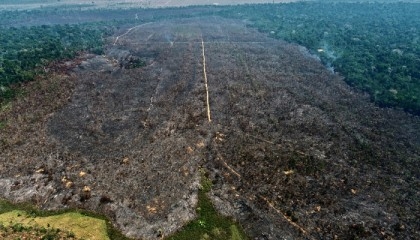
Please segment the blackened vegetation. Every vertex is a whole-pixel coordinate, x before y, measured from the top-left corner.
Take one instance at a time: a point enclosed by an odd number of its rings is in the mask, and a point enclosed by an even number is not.
[[[219,193],[215,191],[215,197],[229,201],[238,193],[249,206],[258,206],[275,215],[278,209],[283,215],[272,216],[279,221],[291,221],[299,224],[306,231],[296,230],[304,236],[314,238],[348,238],[368,236],[385,236],[396,237],[402,234],[386,227],[395,224],[418,222],[411,213],[397,206],[396,202],[403,202],[416,208],[418,199],[412,187],[416,185],[418,172],[415,166],[419,152],[419,139],[415,133],[419,127],[418,119],[409,120],[396,112],[380,110],[368,103],[367,99],[350,91],[337,76],[331,74],[314,59],[301,57],[301,48],[279,43],[235,43],[233,39],[231,44],[207,44],[209,79],[214,123],[220,126],[211,143],[210,166],[219,170],[213,174],[221,189]],[[245,210],[238,205],[238,217],[246,222],[257,222],[253,213]],[[279,238],[287,234],[281,230],[277,233],[270,232],[263,219],[257,226],[249,226],[256,231],[265,231]],[[232,183],[236,190],[221,187],[227,182]],[[363,221],[363,231],[352,231]],[[401,191],[408,194],[400,195]]]
[[[68,5],[67,7],[63,5],[58,8],[46,8],[38,10],[10,11],[0,11],[0,103],[9,101],[20,94],[20,85],[33,79],[49,70],[56,61],[68,60],[83,52],[90,52],[96,54],[103,54],[103,39],[127,24],[131,25],[158,20],[193,16],[213,13],[214,8],[196,7],[194,12],[189,8],[168,8],[151,11],[146,9],[117,10],[103,9],[88,10]],[[135,68],[144,66],[143,59],[126,59],[123,68]],[[135,16],[142,16],[136,19]]]
[[[73,95],[59,95],[60,91],[48,90],[42,95],[29,95],[9,111],[3,111],[0,120],[8,120],[1,133],[1,168],[0,191],[5,198],[29,201],[46,208],[80,207],[105,213],[126,235],[154,239],[168,235],[194,217],[200,166],[205,166],[214,185],[210,195],[217,209],[238,219],[250,236],[257,239],[308,239],[403,238],[418,237],[419,187],[418,170],[420,120],[401,111],[377,108],[364,96],[353,92],[338,75],[334,75],[301,47],[269,38],[246,27],[240,22],[211,17],[153,23],[137,28],[106,49],[106,56],[88,56],[72,74],[75,83]],[[207,121],[201,50],[201,39],[204,39],[212,123]],[[119,67],[130,56],[137,56],[145,61],[145,66],[134,68]],[[45,112],[33,111],[31,98],[45,104]],[[63,102],[50,102],[53,95]]]
[[[126,69],[130,69],[142,67],[146,66],[146,62],[143,60],[137,57],[129,56],[131,57],[129,57],[120,63],[120,66],[125,68]]]
[[[48,62],[74,55],[78,51],[90,50],[97,54],[102,52],[100,39],[114,30],[124,30],[123,26],[128,26],[165,19],[189,18],[199,16],[220,16],[244,20],[248,24],[273,37],[302,45],[318,56],[329,69],[343,75],[348,84],[369,94],[372,101],[383,107],[397,107],[418,115],[420,111],[419,58],[419,49],[418,44],[420,20],[419,11],[419,4],[403,2],[385,3],[346,3],[300,2],[285,4],[270,4],[231,6],[199,6],[184,8],[142,9],[88,9],[71,6],[49,9],[26,11],[1,11],[0,16],[0,57],[0,83],[3,87],[0,92],[0,97],[7,99],[13,98],[17,93],[10,84],[32,80],[36,72],[32,65],[43,66]]]
[[[419,41],[420,15],[420,5],[416,3],[399,2],[389,3],[343,3],[319,1],[311,2],[300,1],[295,3],[285,4],[246,5],[222,9],[218,14],[225,17],[244,19],[250,20],[248,24],[273,37],[302,45],[321,58],[325,65],[344,76],[347,83],[356,88],[370,94],[371,100],[383,107],[398,107],[415,114],[420,115],[420,78]]]

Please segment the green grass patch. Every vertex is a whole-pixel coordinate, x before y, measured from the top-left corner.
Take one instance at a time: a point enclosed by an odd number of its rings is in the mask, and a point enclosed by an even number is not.
[[[29,231],[37,229],[42,233],[47,234],[52,237],[54,232],[61,231],[63,230],[72,234],[77,238],[103,240],[109,240],[106,229],[107,228],[105,220],[89,217],[77,212],[67,213],[45,217],[37,217],[27,213],[26,211],[18,210],[14,210],[0,215],[0,222],[5,227],[10,227],[15,232],[20,232]]]
[[[129,240],[130,238],[125,237],[122,233],[112,227],[111,223],[104,216],[91,212],[74,209],[70,209],[55,211],[45,211],[37,209],[32,205],[28,203],[13,204],[7,201],[0,199],[0,233],[12,228],[12,231],[43,231],[42,234],[54,234],[58,231],[64,231],[70,235],[74,235],[76,239],[108,239]],[[217,212],[207,194],[211,190],[212,184],[210,179],[206,175],[202,170],[201,188],[198,193],[197,219],[190,222],[179,231],[173,235],[166,238],[172,240],[193,240],[197,239],[226,240],[244,240],[248,239],[243,230],[233,219],[221,215]]]
[[[198,205],[196,210],[198,218],[192,221],[185,226],[178,232],[172,236],[171,236],[166,239],[175,240],[207,239],[216,240],[243,240],[248,239],[240,225],[238,225],[233,219],[221,215],[217,212],[207,194],[211,188],[211,182],[202,171],[202,187],[198,193]]]
[[[7,227],[9,223],[13,223],[13,225],[22,225],[25,229],[29,228],[53,230],[59,229],[68,231],[70,233],[74,233],[76,238],[87,239],[108,239],[129,240],[130,238],[125,237],[121,232],[114,228],[107,218],[99,214],[82,210],[74,209],[69,209],[54,211],[47,211],[36,209],[33,205],[26,203],[13,204],[8,201],[0,199],[0,225]],[[94,238],[91,236],[97,236]]]

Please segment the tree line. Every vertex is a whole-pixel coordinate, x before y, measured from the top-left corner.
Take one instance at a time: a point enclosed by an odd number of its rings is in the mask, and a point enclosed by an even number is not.
[[[247,19],[250,25],[274,37],[305,46],[314,54],[318,55],[325,64],[343,76],[348,84],[369,94],[374,102],[381,106],[388,107],[398,107],[415,114],[420,114],[420,4],[414,3],[349,3],[297,2],[296,3],[280,4],[248,5],[230,7],[222,10],[219,14],[225,17]]]
[[[229,6],[203,6],[161,9],[111,9],[84,10],[66,9],[62,10],[52,9],[45,10],[0,12],[0,99],[6,95],[10,86],[15,84],[33,79],[41,67],[56,59],[71,58],[79,51],[91,51],[101,54],[103,43],[103,36],[122,26],[142,22],[210,15],[246,20],[248,25],[274,37],[305,46],[314,54],[318,55],[324,64],[343,76],[346,82],[357,89],[369,93],[373,101],[381,106],[400,108],[420,116],[420,4],[403,2],[391,3],[300,2],[281,4],[260,4]],[[49,18],[62,23],[55,25],[37,25],[31,26],[31,22],[39,23]],[[76,24],[65,24],[65,21]],[[140,19],[133,19],[136,15]]]
[[[57,59],[71,59],[79,52],[84,51],[88,51],[99,54],[102,54],[103,39],[104,29],[96,24],[84,24],[70,25],[67,24],[63,25],[46,25],[26,27],[17,27],[0,28],[0,99],[11,98],[15,94],[11,86],[27,81],[33,80],[36,75],[41,73],[44,66]]]

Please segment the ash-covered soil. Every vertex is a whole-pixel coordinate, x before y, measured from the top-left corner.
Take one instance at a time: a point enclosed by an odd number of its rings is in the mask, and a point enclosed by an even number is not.
[[[14,201],[28,201],[47,209],[78,207],[103,213],[128,236],[145,239],[158,239],[175,231],[194,217],[200,168],[206,169],[214,183],[210,196],[219,211],[238,219],[252,239],[351,239],[358,238],[413,239],[420,238],[419,193],[420,119],[398,110],[379,108],[370,103],[367,96],[355,92],[343,82],[340,76],[329,71],[303,48],[266,37],[262,34],[245,27],[245,23],[216,18],[196,18],[170,22],[146,23],[123,31],[110,40],[105,56],[89,56],[76,62],[63,63],[70,71],[63,77],[26,87],[41,90],[27,95],[0,113],[0,120],[8,122],[1,132],[0,173],[0,195]],[[207,76],[211,122],[208,121],[204,68]],[[203,45],[205,56],[205,69],[203,63]]]

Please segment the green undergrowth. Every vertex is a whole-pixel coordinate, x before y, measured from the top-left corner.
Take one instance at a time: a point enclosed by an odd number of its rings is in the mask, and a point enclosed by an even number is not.
[[[0,236],[4,239],[31,239],[33,238],[45,240],[60,239],[77,239],[74,233],[70,231],[64,231],[60,229],[54,229],[42,227],[34,226],[26,226],[19,223],[7,225],[0,223]],[[21,237],[21,235],[25,235]]]
[[[0,121],[0,130],[4,128],[6,125],[7,124],[6,121]]]
[[[101,215],[89,211],[70,209],[55,211],[48,211],[40,210],[28,203],[24,203],[14,204],[8,201],[0,199],[0,235],[8,231],[17,232],[24,234],[30,232],[50,237],[44,239],[59,239],[59,232],[64,233],[71,239],[84,239],[89,236],[83,236],[83,232],[69,226],[71,222],[81,222],[90,221],[89,226],[99,225],[103,224],[103,230],[98,226],[96,231],[112,240],[130,240],[112,226],[108,219]],[[211,190],[212,184],[210,179],[206,176],[205,171],[201,171],[202,175],[201,188],[198,193],[197,218],[189,223],[173,235],[165,238],[169,240],[204,240],[208,239],[215,240],[244,240],[248,239],[240,225],[230,218],[220,215],[214,207],[207,194]],[[53,224],[49,222],[53,222],[61,224],[59,229]],[[90,226],[88,233],[92,234],[92,230]],[[108,239],[106,237],[97,239]],[[31,222],[35,224],[27,224]]]
[[[220,215],[214,207],[207,194],[211,189],[212,185],[210,179],[205,176],[205,172],[202,170],[202,186],[198,193],[198,205],[196,210],[197,218],[189,223],[173,236],[167,238],[171,240],[193,240],[191,239],[204,240],[208,239],[215,240],[243,240],[248,239],[240,225],[230,218]]]

